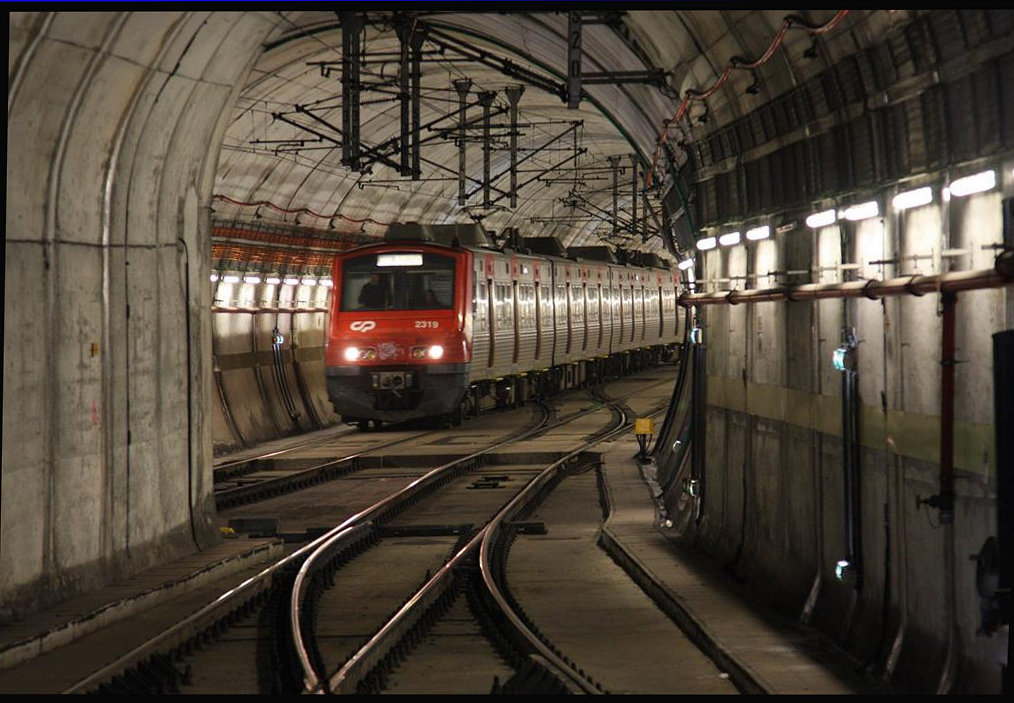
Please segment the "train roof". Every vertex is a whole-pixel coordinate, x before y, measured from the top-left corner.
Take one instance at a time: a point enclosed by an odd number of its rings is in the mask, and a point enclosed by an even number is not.
[[[610,246],[583,246],[581,247],[572,247],[567,250],[568,255],[572,258],[588,260],[615,264],[619,262]]]
[[[389,226],[385,236],[385,241],[412,241],[428,243],[436,243],[454,246],[488,248],[494,248],[494,245],[486,231],[478,223],[457,224],[424,224],[416,222],[394,223]]]
[[[535,254],[565,258],[567,257],[567,251],[555,236],[543,236],[541,237],[523,237],[523,244],[524,248]]]

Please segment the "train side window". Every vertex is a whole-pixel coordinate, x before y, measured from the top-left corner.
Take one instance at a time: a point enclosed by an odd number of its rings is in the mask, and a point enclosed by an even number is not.
[[[575,324],[583,324],[583,285],[576,284],[571,287],[572,321]]]
[[[510,284],[503,284],[502,287],[504,304],[502,306],[505,324],[510,327],[513,327],[513,286]]]
[[[473,310],[475,331],[485,331],[487,327],[486,315],[487,311],[487,291],[485,282],[478,282],[476,286],[476,295],[473,301]]]

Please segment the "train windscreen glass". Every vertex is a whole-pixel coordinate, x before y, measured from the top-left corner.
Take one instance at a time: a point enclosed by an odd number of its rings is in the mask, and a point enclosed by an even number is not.
[[[346,259],[343,264],[341,311],[348,312],[367,310],[421,310],[450,309],[453,303],[455,260],[451,257],[429,253],[407,252],[387,252]]]

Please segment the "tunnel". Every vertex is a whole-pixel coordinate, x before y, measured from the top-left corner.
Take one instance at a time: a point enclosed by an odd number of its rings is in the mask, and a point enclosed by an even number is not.
[[[1009,624],[1014,297],[1014,11],[1002,9],[745,9],[740,5],[619,10],[603,6],[432,10],[410,4],[400,9],[104,11],[10,11],[5,272],[3,458],[0,527],[0,623],[216,543],[211,461],[219,453],[336,424],[322,372],[332,257],[402,224],[481,226],[502,246],[526,237],[554,237],[569,249],[609,246],[632,262],[652,257],[679,273],[681,288],[669,314],[684,328],[685,391],[653,448],[667,524],[776,606],[832,637],[887,678],[918,682],[936,693],[999,693],[1006,668]]]

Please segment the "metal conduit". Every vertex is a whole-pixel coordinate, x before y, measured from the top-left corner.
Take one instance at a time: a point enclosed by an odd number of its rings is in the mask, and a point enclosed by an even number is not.
[[[686,293],[679,297],[679,304],[687,308],[697,305],[729,304],[863,297],[872,300],[894,295],[922,296],[928,293],[942,294],[943,310],[941,349],[941,396],[939,489],[937,495],[919,501],[939,510],[941,523],[946,525],[944,551],[945,597],[947,604],[949,637],[947,657],[936,693],[949,693],[953,685],[956,638],[954,618],[955,599],[954,548],[954,477],[953,472],[955,315],[958,292],[999,287],[1014,284],[1014,250],[1005,250],[997,256],[993,269],[957,272],[926,276],[915,275],[882,281],[872,280],[831,284],[803,284],[798,286],[711,293]],[[846,477],[846,502],[855,490]],[[857,553],[849,555],[849,560],[858,559]],[[851,537],[851,526],[847,525],[847,537]]]
[[[909,295],[920,296],[930,293],[946,293],[997,287],[1011,284],[1014,280],[1014,251],[1005,251],[997,257],[995,268],[973,271],[966,271],[926,276],[914,275],[881,281],[873,280],[827,284],[803,284],[796,286],[767,289],[736,290],[711,293],[683,293],[678,300],[680,305],[687,308],[698,305],[754,303],[773,301],[793,301],[841,298],[867,298],[873,300],[892,295]]]

